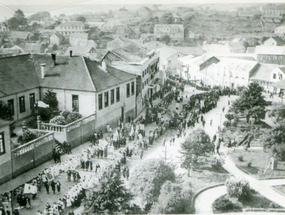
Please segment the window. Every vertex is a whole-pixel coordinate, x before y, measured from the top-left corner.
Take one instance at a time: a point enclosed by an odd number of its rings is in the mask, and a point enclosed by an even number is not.
[[[114,104],[114,93],[115,93],[113,88],[111,91],[111,105]]]
[[[127,95],[126,93],[127,98],[130,97],[130,83],[126,84]]]
[[[116,102],[119,102],[120,100],[120,87],[117,87],[116,90]]]
[[[10,110],[12,115],[14,115],[14,100],[12,99],[7,101],[9,110]]]
[[[29,95],[30,99],[30,110],[34,111],[35,97],[35,93],[32,93]]]
[[[0,133],[0,155],[4,154],[5,152],[5,145],[4,136],[4,132]]]
[[[21,113],[25,112],[25,96],[21,96],[20,98],[19,96],[19,100],[20,112]]]
[[[105,107],[108,107],[109,103],[109,92],[108,91],[104,93],[104,101]]]
[[[131,95],[134,95],[135,88],[134,87],[134,82],[131,82]]]
[[[99,109],[100,111],[103,107],[103,101],[102,94],[99,94],[98,97]]]
[[[276,74],[273,74],[273,79],[276,79]]]
[[[75,112],[79,112],[79,96],[77,95],[72,95],[72,110]]]

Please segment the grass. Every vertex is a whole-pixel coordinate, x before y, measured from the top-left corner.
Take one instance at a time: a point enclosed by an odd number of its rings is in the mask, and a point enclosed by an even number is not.
[[[228,172],[225,169],[221,168],[215,169],[217,168],[212,168],[211,163],[212,162],[208,161],[203,164],[199,169],[196,169],[192,172],[190,177],[188,177],[187,172],[186,170],[185,173],[182,178],[182,179],[186,184],[190,184],[190,186],[193,190],[194,194],[195,193],[204,188],[221,183],[224,183],[225,181],[229,176]]]
[[[276,170],[273,170],[269,169],[264,173],[265,168],[268,166],[269,160],[271,156],[270,153],[265,152],[262,150],[254,150],[248,149],[250,150],[246,151],[243,149],[234,149],[234,150],[230,152],[230,154],[232,158],[238,167],[245,172],[250,174],[254,177],[258,179],[270,178],[274,178],[285,177],[285,162],[278,161],[278,165]],[[237,157],[242,156],[244,161],[240,161]],[[252,162],[251,166],[249,167],[247,163]]]

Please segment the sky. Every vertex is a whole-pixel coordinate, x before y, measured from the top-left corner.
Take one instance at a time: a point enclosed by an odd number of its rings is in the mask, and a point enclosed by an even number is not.
[[[65,4],[65,5],[82,4],[80,5],[89,4],[199,4],[220,3],[284,3],[284,0],[47,0],[43,1],[35,0],[0,0],[0,4],[5,5],[48,5],[52,4],[56,5],[56,4],[60,5]]]

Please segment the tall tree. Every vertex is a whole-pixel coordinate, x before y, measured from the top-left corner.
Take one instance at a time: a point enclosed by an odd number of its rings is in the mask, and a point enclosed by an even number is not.
[[[57,98],[56,93],[55,94],[52,90],[48,89],[45,93],[44,95],[43,102],[49,105],[49,108],[53,111],[58,110],[58,102]]]
[[[165,12],[161,18],[161,23],[164,24],[173,24],[174,22],[174,18],[172,13],[170,12],[166,12],[166,14]]]
[[[80,21],[84,23],[86,22],[86,18],[83,16],[81,15],[77,17],[76,20],[76,21]]]
[[[257,119],[259,118],[263,118],[265,112],[265,108],[268,104],[264,98],[263,94],[262,96],[263,87],[260,86],[256,83],[250,83],[246,89],[242,91],[242,92],[239,98],[235,101],[233,103],[230,110],[236,113],[241,112],[246,112],[247,116],[247,121],[249,121],[249,117],[253,117]]]
[[[13,17],[8,20],[8,25],[10,29],[14,30],[18,30],[19,28],[19,26],[26,26],[28,22],[27,19],[24,14],[22,10],[18,9],[15,13]]]
[[[103,172],[99,180],[99,189],[95,189],[95,192],[93,193],[94,201],[93,203],[94,207],[94,213],[98,214],[102,214],[125,213],[125,211],[130,209],[129,202],[132,198],[132,196],[128,190],[125,187],[121,178],[121,174],[116,167],[114,163],[111,163]]]
[[[185,140],[181,145],[181,149],[180,153],[182,154],[182,166],[188,170],[188,176],[191,176],[191,171],[194,167],[199,166],[199,159],[204,156],[206,156],[211,153],[214,152],[214,146],[211,142],[210,137],[203,129],[198,129],[194,130],[187,136]]]
[[[285,120],[285,105],[283,104],[278,103],[274,103],[273,105],[273,109],[270,112],[270,117],[275,118],[273,119],[277,122],[283,122],[281,121]]]

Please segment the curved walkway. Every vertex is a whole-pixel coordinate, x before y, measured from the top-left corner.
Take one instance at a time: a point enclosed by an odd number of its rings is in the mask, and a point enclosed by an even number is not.
[[[214,187],[206,190],[200,193],[195,200],[195,213],[200,214],[213,214],[212,205],[216,199],[225,194],[226,194],[226,186],[217,186],[219,187]]]
[[[232,159],[228,155],[228,148],[221,146],[220,151],[225,154],[224,158],[225,162],[223,166],[229,173],[239,178],[243,178],[247,180],[252,188],[270,200],[276,203],[285,208],[285,196],[278,193],[271,188],[271,186],[285,184],[285,179],[260,180],[258,180],[251,176],[238,169]],[[212,208],[212,203],[218,198],[222,195],[226,193],[225,185],[221,187],[217,187],[206,190],[198,195],[195,201],[195,205],[196,213],[204,214],[208,214],[213,213]],[[213,119],[213,126],[206,125],[205,129],[210,136],[213,136],[216,132],[218,127],[225,119],[225,113],[227,113],[227,101],[229,98],[225,97],[221,97],[220,101],[218,103],[216,108],[212,110],[208,113],[204,115],[207,122],[209,119]],[[223,114],[222,109],[225,105],[226,109]],[[237,97],[231,97],[230,99],[233,100]]]

